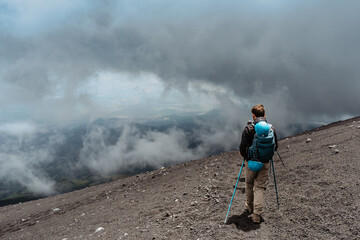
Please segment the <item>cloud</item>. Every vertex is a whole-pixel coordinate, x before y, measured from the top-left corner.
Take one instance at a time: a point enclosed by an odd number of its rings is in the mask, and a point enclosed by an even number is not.
[[[37,127],[35,125],[28,122],[10,122],[0,125],[0,131],[9,135],[19,137],[23,135],[30,135],[36,132],[37,131]]]
[[[55,147],[60,144],[63,143],[64,139],[62,135],[57,133],[47,134],[42,134],[42,129],[30,123],[23,122],[21,123],[10,123],[1,125],[0,130],[1,134],[0,139],[0,179],[1,183],[6,185],[15,183],[24,187],[29,191],[34,193],[47,195],[55,193],[55,181],[48,176],[44,168],[46,164],[53,162],[55,157]]]
[[[9,31],[14,32],[18,35],[25,36],[29,36],[41,33],[59,24],[65,20],[68,15],[77,14],[87,8],[86,2],[81,0],[75,2],[68,0],[55,0],[50,2],[42,0],[20,1],[22,0],[2,0],[0,4],[0,10],[2,23],[2,27]]]
[[[105,176],[118,171],[131,172],[138,169],[157,168],[167,165],[197,159],[215,153],[237,149],[239,143],[241,131],[241,125],[237,122],[231,122],[225,112],[219,112],[210,118],[204,116],[199,118],[196,123],[197,130],[188,131],[174,127],[170,127],[164,131],[156,129],[143,129],[136,125],[128,124],[124,124],[118,127],[121,131],[120,135],[113,141],[108,140],[114,138],[111,132],[111,128],[94,124],[90,126],[86,134],[83,138],[83,146],[80,152],[80,161],[78,167],[86,167],[98,174]]]
[[[34,193],[39,194],[49,195],[55,193],[54,186],[55,182],[45,175],[43,170],[40,167],[42,163],[50,158],[49,154],[46,150],[42,149],[41,150],[25,152],[19,153],[20,152],[8,153],[0,152],[0,166],[1,164],[0,178],[3,184],[10,183],[17,183],[25,187],[29,191]]]
[[[85,137],[84,142],[84,146],[81,151],[80,158],[81,163],[100,175],[106,175],[120,170],[126,172],[132,169],[149,167],[158,168],[166,164],[179,162],[192,159],[195,156],[200,156],[190,150],[186,144],[187,140],[184,132],[180,130],[172,129],[165,133],[161,132],[148,132],[141,136],[140,130],[135,127],[128,126],[124,126],[122,134],[118,139],[115,145],[108,145],[105,141],[107,137],[106,129],[95,125]]]
[[[99,71],[112,71],[136,74],[147,72],[157,75],[168,88],[187,89],[189,83],[198,82],[207,82],[226,88],[244,102],[256,98],[256,103],[265,101],[264,95],[275,95],[280,89],[287,103],[286,108],[275,112],[294,110],[291,114],[303,119],[324,115],[334,117],[346,114],[354,115],[359,114],[353,104],[360,102],[358,91],[360,84],[358,80],[360,74],[356,64],[360,61],[359,50],[360,34],[355,23],[360,20],[356,9],[360,6],[358,2],[344,3],[331,2],[327,4],[283,1],[273,5],[262,1],[219,3],[200,2],[195,4],[187,0],[181,3],[158,1],[153,4],[140,3],[136,4],[124,1],[118,4],[110,2],[73,14],[69,10],[69,15],[53,28],[49,28],[46,32],[35,36],[21,38],[13,33],[6,32],[0,35],[2,44],[0,48],[2,65],[1,80],[10,91],[2,92],[8,100],[21,102],[36,101],[44,102],[48,97],[56,94],[59,88],[64,89],[65,93],[62,98],[70,100],[57,101],[54,106],[75,111],[72,104],[90,112],[94,105],[87,93],[80,95],[75,91]],[[281,104],[283,100],[279,99],[276,105]],[[116,14],[121,10],[124,14]]]
[[[113,119],[111,120],[97,121],[89,125],[85,135],[82,127],[73,129],[49,129],[27,122],[8,123],[0,125],[0,180],[3,186],[10,186],[19,185],[36,194],[49,195],[56,193],[60,189],[56,182],[61,178],[68,176],[76,176],[80,172],[89,169],[96,175],[107,176],[111,174],[120,172],[128,174],[141,170],[159,167],[200,158],[214,153],[232,150],[237,148],[241,132],[241,126],[238,121],[234,121],[228,114],[236,114],[231,108],[231,101],[229,101],[229,108],[214,112],[211,116],[201,115],[194,118],[185,119],[184,123],[178,122],[178,127],[166,125],[164,121],[160,127],[150,127],[145,124],[135,124]],[[64,177],[59,173],[67,173]]]

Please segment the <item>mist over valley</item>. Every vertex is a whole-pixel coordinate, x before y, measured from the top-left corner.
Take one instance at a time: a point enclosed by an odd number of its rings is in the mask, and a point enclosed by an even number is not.
[[[83,188],[171,165],[237,149],[241,138],[241,132],[246,123],[242,122],[231,124],[221,110],[217,109],[204,114],[185,113],[181,114],[169,114],[153,117],[152,119],[130,122],[120,118],[99,119],[87,124],[80,124],[64,128],[36,129],[36,125],[29,125],[27,131],[15,133],[10,131],[5,131],[4,126],[0,136],[1,162],[2,168],[0,172],[0,204],[4,205],[17,203]],[[302,125],[289,126],[293,134],[319,126],[315,124]],[[279,137],[285,137],[284,132],[280,126]],[[29,132],[30,126],[34,128]]]

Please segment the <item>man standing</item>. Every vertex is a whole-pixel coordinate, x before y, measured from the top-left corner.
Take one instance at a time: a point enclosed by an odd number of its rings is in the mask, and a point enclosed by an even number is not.
[[[245,204],[246,210],[253,214],[252,219],[254,223],[260,223],[264,200],[264,192],[266,184],[268,179],[269,171],[269,160],[261,161],[263,165],[260,171],[252,171],[249,167],[249,163],[248,161],[253,159],[253,156],[250,156],[249,152],[249,148],[252,146],[254,138],[256,125],[260,122],[267,122],[265,115],[265,110],[263,104],[259,104],[255,106],[251,110],[254,122],[250,122],[243,131],[242,136],[241,142],[239,147],[241,156],[243,156],[246,162],[245,179],[246,185],[245,189],[246,195],[246,200]],[[274,149],[276,151],[278,146],[276,134],[275,130],[272,126],[271,128],[273,131],[275,140],[275,144]]]

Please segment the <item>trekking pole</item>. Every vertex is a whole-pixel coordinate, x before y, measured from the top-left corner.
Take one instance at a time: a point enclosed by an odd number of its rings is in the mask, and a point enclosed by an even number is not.
[[[269,177],[271,173],[271,163],[269,166]]]
[[[285,167],[284,163],[278,151],[276,151],[278,156],[279,156],[279,157],[281,161],[283,166]]]
[[[226,224],[229,212],[230,212],[230,210],[232,203],[234,197],[238,182],[239,182],[240,176],[243,168],[244,162],[246,160],[243,160],[239,174],[235,187],[235,189],[234,189],[232,197],[230,203],[227,213],[226,218],[224,222],[224,224]]]
[[[276,182],[275,172],[273,160],[271,160],[272,168],[273,170],[274,182],[276,194],[277,204],[279,212],[280,210],[279,205],[278,194]]]

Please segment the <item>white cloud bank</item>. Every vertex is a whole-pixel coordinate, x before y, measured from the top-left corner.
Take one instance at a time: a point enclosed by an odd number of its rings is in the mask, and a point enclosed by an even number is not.
[[[29,122],[14,122],[0,125],[0,180],[3,184],[6,183],[10,184],[14,183],[22,185],[32,193],[49,195],[55,193],[54,186],[55,182],[45,172],[42,165],[54,161],[54,147],[64,141],[62,134],[53,134],[48,136],[41,142],[39,142],[39,135],[41,132],[39,127]]]
[[[102,126],[94,125],[89,129],[83,140],[83,147],[80,153],[80,165],[88,167],[93,171],[99,174],[104,175],[121,170],[126,172],[136,169],[149,167],[154,168],[158,168],[162,166],[196,159],[206,156],[217,151],[228,151],[232,149],[236,149],[240,139],[239,123],[226,120],[222,115],[220,120],[215,118],[213,122],[198,122],[199,128],[190,133],[177,128],[170,128],[164,132],[153,130],[142,131],[135,125],[123,125],[121,134],[116,140],[116,144],[110,144],[108,140],[110,136],[108,129]],[[192,147],[189,145],[195,142],[198,143]]]

